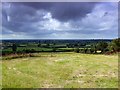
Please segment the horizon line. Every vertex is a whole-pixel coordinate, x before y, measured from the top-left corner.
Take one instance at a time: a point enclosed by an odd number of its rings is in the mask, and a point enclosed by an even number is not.
[[[113,38],[107,38],[109,39],[105,38],[107,39],[99,38],[101,39],[97,38],[99,39],[0,39],[3,40],[110,40],[117,39],[119,38],[115,38],[111,39]]]

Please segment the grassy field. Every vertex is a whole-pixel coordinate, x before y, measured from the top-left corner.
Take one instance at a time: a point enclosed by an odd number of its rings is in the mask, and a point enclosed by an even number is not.
[[[0,63],[2,63],[2,84],[3,88],[48,88],[117,88],[118,86],[118,56],[116,55],[98,55],[86,54],[74,53],[70,52],[72,53],[42,53],[38,54],[38,57],[32,57],[20,58],[8,60],[4,60],[1,62]]]

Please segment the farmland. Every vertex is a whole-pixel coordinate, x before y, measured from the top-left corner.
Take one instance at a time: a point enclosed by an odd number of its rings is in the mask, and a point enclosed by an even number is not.
[[[81,53],[96,53],[94,52],[95,50],[96,49],[99,51],[101,51],[101,50],[98,46],[98,49],[96,48],[95,48],[97,44],[101,42],[105,43],[109,43],[108,44],[112,41],[110,40],[3,40],[1,45],[2,49],[1,48],[2,52],[2,55],[10,54],[13,53],[12,47],[13,49],[13,45],[15,42],[16,50],[15,52],[18,53],[29,53],[33,52],[31,53],[40,52],[71,52],[75,51],[75,49],[79,48],[79,50]],[[108,48],[103,48],[107,51],[108,51]],[[90,51],[92,50],[93,52]],[[85,51],[86,49],[86,52]]]
[[[86,54],[71,52],[43,52],[39,53],[35,53],[33,54],[37,56],[35,57],[26,57],[13,59],[7,60],[2,60],[0,63],[2,63],[2,87],[5,88],[118,88],[118,58],[117,54],[112,55],[94,54]]]
[[[118,55],[120,51],[120,44],[119,39],[116,39],[112,40],[2,40],[4,41],[0,44],[1,46],[2,54],[2,59],[0,62],[2,65],[2,87],[5,88],[118,88]]]

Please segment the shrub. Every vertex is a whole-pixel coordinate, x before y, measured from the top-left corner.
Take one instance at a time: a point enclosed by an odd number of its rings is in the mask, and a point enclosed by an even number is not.
[[[39,42],[38,47],[41,47],[41,44]]]
[[[1,59],[6,60],[7,60],[19,58],[28,57],[37,57],[37,55],[29,53],[30,54],[22,53],[24,54],[20,54],[14,53],[16,54],[11,54],[6,56]]]
[[[97,45],[97,49],[102,51],[100,52],[103,53],[104,53],[105,49],[108,47],[108,43],[101,41],[103,42],[99,42]]]
[[[56,48],[54,46],[52,49],[53,52],[56,52]]]
[[[94,53],[94,49],[90,49],[90,52],[91,54]]]
[[[119,39],[115,39],[108,45],[110,46],[108,46],[110,51],[119,52],[120,50],[120,37]]]
[[[12,51],[15,52],[16,52],[17,48],[17,45],[14,43],[12,46]]]
[[[84,53],[87,53],[87,49],[88,51],[87,47],[85,50],[84,48]]]
[[[37,51],[34,49],[25,49],[27,50],[23,50],[23,52],[28,53],[33,53]]]
[[[79,48],[75,48],[74,51],[74,52],[79,53],[80,49]]]

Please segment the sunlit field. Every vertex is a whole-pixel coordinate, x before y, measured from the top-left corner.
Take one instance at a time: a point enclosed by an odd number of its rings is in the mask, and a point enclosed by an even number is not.
[[[58,52],[60,53],[41,53],[35,54],[38,56],[36,57],[26,57],[7,60],[3,60],[1,61],[2,65],[2,84],[3,88],[118,88],[118,56],[116,55],[109,55],[83,54],[70,52],[68,53],[63,53]]]

